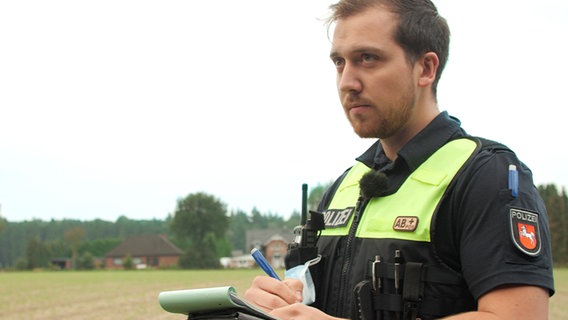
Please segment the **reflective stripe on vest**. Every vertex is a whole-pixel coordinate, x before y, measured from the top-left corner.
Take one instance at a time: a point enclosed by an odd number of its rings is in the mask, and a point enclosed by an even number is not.
[[[464,138],[449,142],[433,154],[413,172],[401,186],[396,193],[383,197],[373,198],[365,208],[356,236],[363,238],[387,238],[416,241],[430,242],[430,228],[433,215],[446,189],[457,173],[476,149],[477,142]],[[348,234],[353,218],[354,208],[360,193],[359,186],[359,181],[363,175],[372,169],[359,162],[351,168],[338,188],[326,212],[326,229],[322,231],[322,236],[344,236]],[[332,227],[329,212],[334,211],[333,220],[350,219],[346,224],[334,223],[340,227]]]

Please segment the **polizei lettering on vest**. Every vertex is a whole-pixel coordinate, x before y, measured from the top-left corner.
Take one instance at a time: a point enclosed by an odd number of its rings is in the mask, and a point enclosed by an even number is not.
[[[324,220],[326,228],[334,228],[343,227],[347,225],[351,216],[354,211],[354,207],[343,209],[331,209],[324,212]]]

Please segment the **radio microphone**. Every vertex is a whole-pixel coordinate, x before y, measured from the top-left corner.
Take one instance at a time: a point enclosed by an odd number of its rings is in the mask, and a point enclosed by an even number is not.
[[[364,199],[369,199],[380,196],[388,187],[388,178],[384,173],[373,170],[363,175],[359,183],[361,195]]]

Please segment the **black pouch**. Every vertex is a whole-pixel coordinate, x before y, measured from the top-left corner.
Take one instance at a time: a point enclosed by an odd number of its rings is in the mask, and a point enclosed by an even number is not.
[[[370,280],[363,280],[356,285],[353,291],[354,297],[354,305],[352,317],[353,319],[364,320],[375,320],[375,313],[373,303],[373,294],[372,285]]]

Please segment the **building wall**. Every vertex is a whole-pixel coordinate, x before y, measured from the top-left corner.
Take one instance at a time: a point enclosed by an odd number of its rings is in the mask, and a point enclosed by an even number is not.
[[[159,257],[158,264],[159,267],[166,267],[173,266],[177,266],[179,258],[179,256],[161,256],[163,257]],[[147,264],[150,265],[152,264]]]
[[[282,240],[275,240],[268,243],[265,248],[265,254],[264,252],[266,258],[273,268],[284,268],[285,266],[284,258],[287,252],[287,243]]]
[[[250,254],[248,255],[242,255],[231,258],[230,259],[228,266],[230,268],[252,268],[256,266],[256,264],[254,260]]]
[[[133,256],[132,258],[136,268],[155,267],[164,267],[177,266],[179,256]],[[119,258],[111,257],[107,257],[105,260],[105,269],[123,269],[122,263],[126,257]]]
[[[117,264],[118,260],[116,258],[110,257],[106,257],[105,260],[105,268],[108,269],[115,269],[122,268],[122,266],[121,264]],[[122,261],[121,259],[120,261]]]

